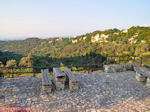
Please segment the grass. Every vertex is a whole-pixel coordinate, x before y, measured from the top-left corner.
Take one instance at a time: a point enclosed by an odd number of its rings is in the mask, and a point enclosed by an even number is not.
[[[14,76],[15,77],[19,77],[17,76],[22,77],[35,76],[33,75],[37,76],[41,76],[41,73],[35,73],[37,74],[29,73],[26,73],[22,74],[8,74],[3,77],[8,77],[6,78],[10,77]]]
[[[150,66],[150,55],[149,57],[147,56],[145,57],[143,57],[143,63],[149,64]]]
[[[11,79],[12,75],[14,77],[23,77],[36,76],[41,76],[41,73],[34,73],[36,74],[30,73],[25,73],[21,74],[8,74],[3,77],[9,78],[10,77]],[[86,70],[82,70],[78,71],[72,71],[72,73],[88,73],[88,71]],[[104,70],[101,69],[99,69],[94,71],[92,72],[102,72]],[[53,72],[48,73],[51,75],[53,75]]]

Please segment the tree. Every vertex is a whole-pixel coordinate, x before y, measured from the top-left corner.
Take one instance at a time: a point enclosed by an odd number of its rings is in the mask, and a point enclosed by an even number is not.
[[[28,62],[27,66],[30,67],[34,66],[33,65],[33,56],[29,53],[27,57],[27,62]]]
[[[12,73],[14,72],[12,71],[16,70],[12,67],[17,67],[17,63],[16,60],[8,60],[6,63],[6,67],[11,67],[11,69],[8,68],[7,73],[9,73],[9,77],[10,77],[10,73]],[[12,74],[12,77],[14,77],[14,75]]]
[[[21,58],[19,65],[19,66],[26,67],[32,67],[33,65],[33,58],[31,54],[27,54],[29,55],[26,57]]]
[[[4,67],[4,65],[0,60],[0,67]]]
[[[16,67],[17,65],[17,64],[16,60],[8,60],[6,63],[6,67]]]
[[[1,68],[0,71],[0,77],[3,77],[3,69]],[[3,64],[0,60],[0,67],[3,67],[5,66]]]
[[[33,58],[31,54],[27,54],[29,55],[26,57],[21,58],[20,63],[19,61],[19,66],[24,67],[32,67],[33,65]],[[33,71],[33,68],[28,68],[24,69],[21,69],[22,71],[31,72]]]
[[[28,64],[27,59],[28,58],[25,57],[21,58],[21,59],[19,63],[19,66],[23,67],[27,67]]]

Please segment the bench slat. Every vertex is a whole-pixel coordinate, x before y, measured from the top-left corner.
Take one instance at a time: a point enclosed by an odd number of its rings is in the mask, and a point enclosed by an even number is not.
[[[53,68],[53,73],[54,73],[56,77],[64,77],[65,75],[61,70],[60,68]]]
[[[52,80],[48,75],[48,70],[41,70],[42,74],[42,84],[43,86],[47,86],[52,85],[51,79]]]
[[[47,78],[47,70],[45,70],[45,76],[44,77],[47,85],[48,84],[49,86],[49,82]]]
[[[65,69],[64,71],[65,73],[69,78],[72,82],[77,82],[78,80],[77,79],[72,73],[70,69]]]

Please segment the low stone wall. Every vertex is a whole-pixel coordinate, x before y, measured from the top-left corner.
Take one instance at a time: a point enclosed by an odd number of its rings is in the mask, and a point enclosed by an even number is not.
[[[104,65],[104,71],[109,73],[120,72],[131,70],[134,70],[134,66],[135,67],[141,66],[140,65],[133,63],[127,63],[123,64],[114,64],[108,65]]]
[[[145,76],[142,74],[138,73],[138,71],[141,71],[149,75],[150,75],[150,69],[149,69],[145,67],[143,67],[136,63],[127,63],[125,64],[118,64],[104,65],[104,71],[107,72],[112,73],[117,72],[121,72],[131,70],[136,72],[136,76],[134,77],[138,80],[136,81],[145,82],[146,82],[146,85],[149,89],[150,87],[150,77],[146,76]]]

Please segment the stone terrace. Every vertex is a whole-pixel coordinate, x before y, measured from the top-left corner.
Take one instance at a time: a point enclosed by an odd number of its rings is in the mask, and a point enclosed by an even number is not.
[[[103,111],[108,112],[112,111],[116,112],[116,110],[123,112],[130,111],[143,112],[148,111],[146,112],[150,112],[150,89],[145,87],[142,83],[138,82],[135,78],[135,72],[129,71],[125,72],[111,73],[98,72],[95,72],[87,74],[88,73],[79,74],[75,74],[78,79],[79,77],[79,85],[80,89],[78,91],[74,92],[69,92],[69,89],[65,89],[65,91],[58,91],[54,90],[52,93],[48,94],[44,94],[41,90],[41,77],[22,77],[10,79],[9,78],[1,79],[0,80],[0,105],[23,105],[21,106],[27,105],[31,105],[31,110],[37,112],[45,112],[49,111],[53,112],[57,111],[58,112],[84,112],[82,111],[91,112],[105,112]]]

